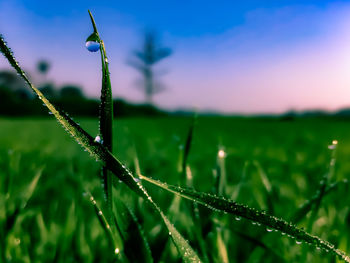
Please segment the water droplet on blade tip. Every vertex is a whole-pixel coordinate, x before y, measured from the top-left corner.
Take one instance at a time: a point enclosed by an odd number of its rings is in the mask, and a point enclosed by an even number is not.
[[[95,41],[87,41],[85,44],[85,45],[88,50],[88,51],[93,52],[97,52],[100,48],[100,43],[99,43]]]

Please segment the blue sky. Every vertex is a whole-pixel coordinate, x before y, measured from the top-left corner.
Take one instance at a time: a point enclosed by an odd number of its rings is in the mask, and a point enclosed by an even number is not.
[[[34,71],[36,61],[42,58],[48,59],[53,65],[47,77],[58,85],[73,83],[82,85],[89,96],[99,96],[101,72],[98,55],[87,52],[84,46],[84,41],[91,31],[87,8],[93,12],[101,35],[105,42],[110,63],[110,68],[114,94],[133,101],[143,101],[143,95],[136,87],[140,78],[139,73],[125,63],[131,58],[131,52],[140,46],[143,29],[154,28],[161,34],[162,45],[171,47],[175,53],[157,66],[157,71],[168,72],[160,77],[168,90],[156,96],[155,101],[158,105],[172,109],[180,107],[218,110],[225,112],[255,113],[282,112],[292,109],[305,109],[320,108],[333,110],[350,105],[350,3],[329,1],[136,1],[48,1],[0,0],[0,32],[4,35],[21,64],[30,71],[34,81],[39,83],[40,79]],[[6,61],[0,57],[0,69],[8,67]]]

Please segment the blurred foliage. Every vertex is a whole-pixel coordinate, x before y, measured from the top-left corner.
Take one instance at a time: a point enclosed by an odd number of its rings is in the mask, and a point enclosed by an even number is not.
[[[21,78],[15,73],[15,72],[3,70],[5,71],[0,71],[0,116],[47,116],[47,113],[28,89]],[[57,106],[73,116],[97,116],[99,111],[99,103],[98,99],[88,98],[84,95],[82,88],[76,85],[65,85],[59,88],[57,88],[52,82],[45,82],[39,86],[39,90]],[[166,113],[151,105],[136,104],[132,104],[120,99],[116,99],[113,103],[118,103],[118,106],[114,107],[114,116],[120,117],[129,116],[164,116]]]
[[[0,118],[0,201],[5,209],[0,214],[0,230],[4,249],[0,250],[2,261],[23,262],[110,262],[112,258],[109,252],[108,240],[95,215],[95,211],[83,193],[85,189],[92,193],[98,203],[102,204],[103,196],[98,175],[100,167],[87,154],[83,154],[80,147],[52,120],[38,119],[23,119],[17,120]],[[329,168],[331,153],[327,146],[335,139],[339,141],[336,156],[335,174],[330,178],[330,183],[346,179],[350,173],[350,139],[348,132],[350,125],[347,121],[311,119],[298,119],[286,122],[274,119],[199,117],[188,160],[193,178],[193,186],[200,191],[211,192],[215,183],[213,172],[217,167],[218,145],[223,146],[226,154],[225,164],[226,174],[225,195],[230,196],[240,187],[239,192],[235,194],[237,201],[260,209],[271,210],[277,216],[290,220],[301,205],[318,191],[320,181]],[[171,212],[172,221],[178,229],[201,255],[196,230],[200,231],[208,252],[209,262],[302,262],[303,250],[307,253],[306,262],[337,262],[334,258],[305,244],[297,244],[295,240],[251,223],[243,219],[237,221],[228,215],[218,213],[199,206],[200,224],[194,224],[191,217],[190,206],[184,201],[170,208],[174,196],[147,185],[152,194],[163,210]],[[119,120],[115,126],[114,135],[118,142],[114,152],[129,168],[134,169],[136,148],[141,173],[177,185],[181,180],[178,166],[179,146],[186,140],[190,118],[168,117],[155,119],[137,118]],[[346,194],[348,190],[347,184],[343,184],[323,198],[313,229],[313,234],[318,235],[346,251],[350,251],[349,232],[350,198]],[[179,262],[179,256],[161,222],[148,205],[133,194],[121,183],[116,182],[115,203],[122,198],[139,222],[149,243],[154,262]],[[98,134],[98,125],[96,120],[81,119],[80,124],[92,134]],[[40,178],[24,209],[18,210],[27,198],[24,194],[39,173]],[[297,225],[307,228],[310,212]],[[9,197],[6,185],[12,185]]]
[[[40,60],[37,64],[37,69],[40,73],[44,75],[47,74],[47,73],[51,67],[50,63],[48,61],[44,60]]]

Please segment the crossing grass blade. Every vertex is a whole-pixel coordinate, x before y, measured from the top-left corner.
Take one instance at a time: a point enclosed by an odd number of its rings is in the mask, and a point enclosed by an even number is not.
[[[294,214],[291,219],[291,221],[295,224],[299,223],[307,214],[309,212],[310,212],[315,203],[319,200],[319,193],[317,192],[316,194],[302,204],[297,210]],[[349,180],[345,179],[344,180],[336,182],[332,184],[328,185],[324,192],[324,196],[325,196],[333,191],[334,191],[340,187],[340,185],[348,185],[348,181]]]
[[[0,39],[0,50],[7,59],[11,65],[29,86],[31,89],[51,112],[52,114],[68,133],[92,156],[99,161],[111,171],[132,190],[141,197],[148,201],[155,209],[158,212],[167,228],[172,239],[185,263],[186,262],[200,262],[199,257],[184,238],[170,222],[158,205],[153,200],[144,187],[139,183],[125,166],[121,164],[119,160],[112,155],[108,149],[98,142],[65,113],[55,108],[49,101],[30,81],[15,59],[11,51],[7,46],[1,34]]]
[[[199,192],[189,188],[184,188],[167,184],[144,176],[139,176],[142,180],[150,183],[182,197],[198,203],[216,211],[220,212],[229,213],[236,216],[242,217],[265,226],[268,229],[273,229],[286,234],[296,239],[297,241],[306,243],[319,248],[336,255],[347,262],[350,262],[350,257],[344,252],[334,247],[334,245],[316,236],[314,236],[299,228],[294,225],[274,216],[270,215],[263,211],[257,210],[244,205],[240,204],[228,199],[207,193]]]

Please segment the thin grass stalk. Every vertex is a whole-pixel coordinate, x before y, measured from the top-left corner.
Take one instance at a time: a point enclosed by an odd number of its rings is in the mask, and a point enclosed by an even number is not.
[[[103,40],[101,39],[94,19],[92,13],[88,11],[94,31],[100,44],[100,50],[102,70],[102,77],[101,100],[99,118],[99,125],[100,135],[102,140],[102,144],[113,154],[113,102],[109,69],[109,64]],[[102,177],[105,199],[108,212],[108,220],[111,225],[113,221],[113,198],[112,194],[113,176],[111,172],[104,166],[102,168]]]
[[[311,208],[311,214],[309,219],[308,222],[306,230],[311,233],[315,221],[317,217],[318,212],[321,205],[322,200],[325,195],[325,192],[329,181],[331,177],[333,177],[334,173],[335,161],[336,161],[335,157],[336,149],[338,143],[335,139],[329,147],[331,151],[331,159],[329,165],[329,172],[325,173],[320,182],[320,186],[318,191],[316,200]],[[303,251],[302,258],[302,262],[306,262],[307,260],[307,251],[305,248]]]
[[[182,177],[181,181],[184,182],[186,182],[186,169],[188,161],[188,159],[192,143],[195,125],[196,125],[197,117],[197,113],[195,113],[190,124],[186,139],[186,140],[183,153],[182,166]],[[185,185],[184,183],[183,185]]]
[[[319,199],[319,195],[318,192],[313,196],[307,200],[301,205],[300,206],[294,214],[291,219],[292,222],[296,224],[300,222],[307,214],[312,208]],[[327,186],[324,192],[324,197],[328,194],[338,189],[342,184],[344,185],[348,185],[348,181],[349,180],[345,179],[341,181],[338,181]]]
[[[188,159],[190,152],[194,135],[195,127],[198,119],[198,115],[199,114],[195,113],[192,118],[187,134],[185,145],[183,152],[182,167],[182,172],[181,181],[185,180],[186,184],[182,184],[189,187],[193,187],[193,177],[191,169],[188,163]],[[197,203],[194,202],[186,206],[190,212],[194,225],[194,230],[196,238],[198,242],[200,251],[202,255],[204,262],[209,262],[208,256],[204,241],[204,238],[202,234],[202,223],[200,218],[199,209]]]
[[[105,232],[108,237],[110,243],[113,248],[113,251],[116,259],[121,260],[122,260],[123,263],[126,260],[123,247],[123,243],[121,238],[120,235],[113,231],[111,224],[108,221],[100,207],[98,205],[91,193],[87,192],[88,196],[90,202],[93,206],[98,219]]]

